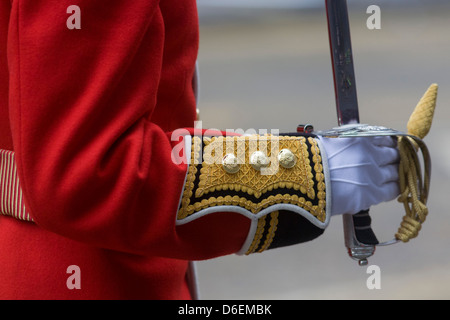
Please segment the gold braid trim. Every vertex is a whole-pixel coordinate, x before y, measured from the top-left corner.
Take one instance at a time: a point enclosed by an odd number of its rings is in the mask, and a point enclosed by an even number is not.
[[[191,150],[191,162],[188,169],[184,192],[181,201],[181,207],[184,208],[189,206],[190,200],[193,194],[193,189],[195,177],[197,173],[197,167],[196,165],[200,154],[201,148],[201,143],[199,143],[198,137],[194,137]],[[183,213],[179,209],[178,216],[178,220],[186,217],[188,213]]]
[[[269,248],[275,236],[277,228],[279,212],[275,211],[270,214],[270,221],[268,231],[264,233],[267,222],[267,214],[259,219],[258,220],[257,229],[254,236],[252,243],[249,248],[245,254],[249,255],[256,252],[261,253]],[[264,242],[260,248],[259,247],[261,240],[265,237]]]
[[[270,213],[271,218],[270,225],[270,227],[267,234],[266,239],[263,245],[258,251],[260,253],[264,251],[269,248],[275,236],[275,233],[277,229],[278,219],[279,212],[277,211]]]
[[[228,205],[241,207],[255,214],[272,205],[281,203],[296,205],[306,210],[323,223],[326,219],[326,193],[321,154],[316,140],[310,137],[296,136],[260,136],[256,135],[241,137],[222,137],[202,138],[194,136],[192,140],[191,158],[184,190],[178,215],[178,220],[183,219],[201,210],[215,206]],[[257,150],[264,152],[270,160],[270,165],[260,171],[253,168],[249,162],[250,155]],[[278,152],[283,149],[288,149],[296,156],[296,164],[288,169],[278,165]],[[223,157],[229,153],[233,153],[237,158],[240,164],[239,172],[229,173],[225,171],[222,162]]]
[[[252,243],[246,253],[246,255],[248,255],[254,252],[255,252],[258,247],[263,235],[265,226],[266,224],[266,217],[268,216],[264,216],[259,219],[258,220],[257,229],[254,236]]]

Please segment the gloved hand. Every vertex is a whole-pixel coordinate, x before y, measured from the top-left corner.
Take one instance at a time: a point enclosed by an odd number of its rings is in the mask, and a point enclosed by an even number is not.
[[[332,198],[331,215],[347,214],[354,214],[367,209],[374,205],[395,199],[399,194],[398,175],[399,153],[397,147],[397,142],[394,138],[387,136],[378,136],[374,137],[334,138],[320,137],[327,156],[331,183],[331,194]]]

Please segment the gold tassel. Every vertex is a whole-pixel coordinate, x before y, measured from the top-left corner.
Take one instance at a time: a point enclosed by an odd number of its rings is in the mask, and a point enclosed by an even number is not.
[[[399,182],[401,193],[397,201],[404,203],[406,213],[400,227],[395,235],[396,239],[406,242],[417,236],[425,219],[428,214],[428,209],[426,205],[427,199],[426,193],[422,188],[429,189],[427,182],[423,187],[421,184],[420,164],[417,155],[418,147],[415,141],[410,137],[401,136],[398,140],[398,145],[400,153]],[[438,85],[433,83],[420,100],[410,118],[407,125],[408,133],[422,139],[427,135],[431,127],[433,117],[436,104]]]
[[[438,88],[438,84],[432,84],[420,100],[416,107],[414,111],[411,115],[407,125],[407,129],[409,134],[416,136],[422,139],[427,135],[431,127],[432,121],[434,114],[436,103]]]

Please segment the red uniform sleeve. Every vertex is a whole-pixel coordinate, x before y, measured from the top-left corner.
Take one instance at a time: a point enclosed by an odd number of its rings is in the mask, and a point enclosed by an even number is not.
[[[80,9],[81,30],[68,28],[67,21],[75,12],[68,12],[69,3],[58,0],[14,0],[12,6],[8,39],[8,62],[10,78],[10,110],[11,128],[19,175],[28,209],[38,226],[70,238],[105,248],[142,254],[151,254],[175,258],[202,259],[232,253],[239,250],[247,235],[250,222],[239,214],[225,213],[209,216],[184,226],[176,226],[176,216],[187,170],[186,164],[175,164],[171,159],[173,143],[170,138],[170,125],[162,126],[163,121],[171,122],[174,117],[171,113],[183,112],[177,104],[180,96],[175,90],[171,93],[170,79],[180,73],[185,82],[191,76],[196,57],[196,41],[189,47],[181,47],[167,41],[170,21],[165,20],[159,1],[153,0],[76,0],[69,2]],[[180,64],[185,69],[171,69],[172,52],[177,55],[184,54]],[[187,17],[195,10],[195,1],[182,1]],[[178,28],[180,40],[193,35],[193,30]],[[159,100],[174,103],[158,109]],[[185,115],[193,122],[191,109]]]

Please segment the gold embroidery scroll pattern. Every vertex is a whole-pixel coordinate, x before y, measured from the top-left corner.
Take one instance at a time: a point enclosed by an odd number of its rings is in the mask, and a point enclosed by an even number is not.
[[[294,168],[290,169],[275,166],[276,171],[272,174],[263,175],[258,171],[253,169],[246,160],[249,154],[251,145],[259,142],[253,137],[234,137],[204,138],[205,148],[209,147],[209,152],[205,153],[199,177],[198,188],[194,191],[195,187],[194,182],[198,174],[196,166],[194,161],[199,159],[200,147],[199,137],[194,137],[190,164],[178,219],[182,219],[191,214],[208,207],[219,205],[228,205],[239,206],[255,213],[273,204],[280,203],[288,203],[302,207],[322,221],[325,221],[325,186],[321,162],[320,151],[315,140],[311,138],[308,140],[312,147],[314,168],[317,176],[313,176],[309,158],[309,152],[304,137],[286,137],[276,140],[276,143],[271,143],[272,138],[266,138],[268,155],[273,162],[278,151],[284,148],[288,148],[297,155],[298,161]],[[208,198],[190,204],[193,194],[197,199],[211,192],[225,190],[241,191],[258,198],[266,192],[282,188],[294,189],[306,195],[309,199],[314,200],[316,196],[314,189],[314,179],[316,177],[319,205],[314,205],[302,196],[287,194],[277,194],[269,196],[256,203],[244,197],[228,195]],[[232,152],[238,155],[241,167],[238,173],[230,175],[224,171],[219,160],[226,152]],[[219,150],[218,154],[214,153]]]
[[[239,172],[231,175],[224,171],[221,163],[217,160],[222,158],[223,154],[218,157],[213,153],[214,161],[209,161],[208,165],[202,167],[200,177],[200,181],[195,196],[200,197],[207,193],[219,190],[226,190],[243,191],[259,199],[263,193],[279,188],[287,188],[301,191],[301,193],[305,194],[311,199],[315,199],[314,183],[308,156],[308,148],[303,137],[285,137],[282,139],[276,139],[276,143],[272,143],[271,138],[267,138],[267,147],[263,146],[262,150],[266,152],[274,165],[269,166],[264,174],[252,168],[248,159],[251,153],[257,150],[256,144],[261,143],[261,138],[259,142],[253,137],[221,137],[214,139],[206,146],[211,150],[219,150],[223,153],[234,152],[238,157],[239,162],[242,164]],[[277,165],[277,157],[278,151],[284,148],[288,148],[299,157],[298,162],[292,169],[286,169]],[[207,152],[204,157],[206,162],[211,157]],[[230,145],[235,147],[230,151]]]

